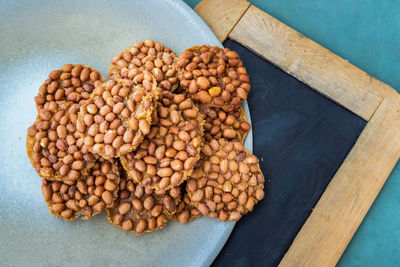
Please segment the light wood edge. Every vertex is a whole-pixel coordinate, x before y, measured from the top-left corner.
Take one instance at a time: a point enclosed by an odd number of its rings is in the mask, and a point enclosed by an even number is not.
[[[400,96],[394,94],[383,100],[381,104],[361,134],[356,143],[333,178],[287,252],[278,266],[334,266],[338,261],[391,172],[400,156]]]
[[[288,73],[307,84],[312,88],[353,112],[357,115],[368,121],[374,113],[383,99],[396,90],[369,75],[335,54],[311,40],[254,6],[250,6],[237,23],[230,33],[229,37],[247,47]]]
[[[234,27],[241,17],[249,7],[250,3],[245,0],[202,0],[194,9],[203,19],[210,27],[221,42],[225,41],[228,35]]]

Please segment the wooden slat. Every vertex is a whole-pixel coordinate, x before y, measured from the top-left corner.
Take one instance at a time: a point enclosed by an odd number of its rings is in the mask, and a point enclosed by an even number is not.
[[[247,9],[251,4],[245,0],[203,0],[194,9],[203,19],[210,27],[222,43],[225,40],[230,32]]]
[[[400,97],[397,95],[384,99],[384,100],[367,125],[349,154],[333,178],[301,230],[296,237],[290,248],[282,260],[279,266],[334,266],[337,262],[384,184],[400,156]]]
[[[372,77],[363,71],[309,39],[254,6],[250,6],[228,36],[259,54],[269,61],[300,80],[304,82],[314,89],[368,121],[371,117],[383,99],[394,91],[391,87]]]

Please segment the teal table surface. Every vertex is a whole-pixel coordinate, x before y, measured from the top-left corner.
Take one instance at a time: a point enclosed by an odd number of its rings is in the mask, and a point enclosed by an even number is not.
[[[313,40],[380,80],[390,85],[399,92],[400,88],[400,0],[338,0],[334,1],[328,0],[267,0],[255,0],[251,3]],[[400,266],[400,164],[398,163],[357,231],[337,265],[343,267],[352,266]],[[200,0],[184,0],[189,6],[194,7]]]

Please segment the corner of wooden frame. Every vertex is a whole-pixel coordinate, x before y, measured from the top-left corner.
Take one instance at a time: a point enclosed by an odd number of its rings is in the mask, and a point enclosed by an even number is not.
[[[213,31],[218,38],[221,42],[225,41],[231,31],[239,20],[249,7],[250,3],[245,0],[202,0],[194,9],[203,19]]]
[[[356,143],[331,181],[307,220],[297,235],[289,249],[278,266],[334,266],[338,261],[391,172],[400,157],[400,96],[396,93],[385,97],[358,139]]]

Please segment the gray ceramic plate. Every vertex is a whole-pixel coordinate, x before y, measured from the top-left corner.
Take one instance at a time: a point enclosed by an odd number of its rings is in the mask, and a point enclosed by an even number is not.
[[[111,58],[133,43],[150,38],[164,43],[178,54],[188,47],[201,44],[222,45],[213,33],[194,11],[181,1],[162,0],[80,1],[27,1],[1,0],[0,5],[0,134],[1,142],[0,159],[0,265],[29,266],[45,265],[104,266],[122,265],[137,266],[205,266],[210,264],[223,246],[235,223],[223,223],[207,218],[201,218],[187,225],[171,222],[163,230],[138,237],[131,233],[126,233],[108,223],[104,213],[87,221],[79,220],[69,223],[62,221],[49,213],[40,190],[41,182],[26,156],[25,147],[26,129],[36,118],[36,111],[33,99],[50,70],[59,68],[66,63],[81,63],[92,66],[105,75]],[[250,133],[245,145],[251,149],[252,142]],[[249,117],[247,105],[246,112]]]

